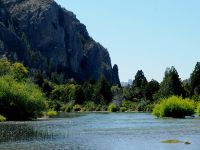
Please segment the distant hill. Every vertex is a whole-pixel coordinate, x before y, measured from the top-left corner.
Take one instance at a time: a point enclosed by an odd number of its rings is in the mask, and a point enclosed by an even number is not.
[[[121,86],[124,87],[131,85],[132,85],[133,81],[134,80],[129,79],[128,82],[121,82]]]
[[[112,66],[110,57],[108,51],[103,46],[92,39],[89,35],[84,24],[81,23],[72,12],[68,11],[60,6],[54,0],[0,0],[0,57],[6,57],[15,61],[20,61],[29,67],[30,67],[33,72],[40,72],[51,79],[72,79],[72,78],[78,82],[82,82],[86,80],[97,80],[102,73],[111,83],[120,84],[117,65]]]

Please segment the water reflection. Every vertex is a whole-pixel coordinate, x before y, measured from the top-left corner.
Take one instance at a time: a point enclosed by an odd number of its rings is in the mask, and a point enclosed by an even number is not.
[[[48,129],[41,129],[35,124],[34,126],[30,124],[22,123],[16,123],[12,122],[14,123],[6,123],[0,124],[0,142],[5,142],[18,141],[27,140],[40,139],[38,138],[45,139],[50,138],[54,136],[52,131],[50,133]]]

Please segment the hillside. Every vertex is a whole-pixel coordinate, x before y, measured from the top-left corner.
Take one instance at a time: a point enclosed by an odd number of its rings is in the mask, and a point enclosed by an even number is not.
[[[61,7],[54,0],[0,0],[0,56],[9,58],[9,59],[22,62],[27,66],[31,68],[31,72],[41,73],[50,79],[62,81],[70,79],[73,79],[78,82],[82,82],[86,80],[96,80],[103,74],[111,83],[120,84],[117,65],[112,66],[110,57],[108,51],[100,44],[91,38],[87,31],[86,26],[79,21],[73,13]]]

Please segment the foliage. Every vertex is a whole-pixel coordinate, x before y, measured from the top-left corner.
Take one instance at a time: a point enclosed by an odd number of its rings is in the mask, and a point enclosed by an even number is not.
[[[95,87],[95,92],[96,102],[98,103],[102,102],[103,99],[105,101],[102,103],[108,104],[112,99],[111,84],[107,81],[103,75],[102,75],[98,81]]]
[[[118,110],[117,105],[113,103],[111,103],[108,107],[108,111],[111,112],[117,112]]]
[[[145,78],[144,74],[142,70],[140,70],[136,73],[135,77],[134,81],[133,81],[131,93],[133,98],[141,99],[145,97],[145,93],[147,82],[148,84],[146,77]]]
[[[52,83],[45,79],[43,77],[41,74],[37,74],[35,77],[35,83],[40,87],[47,97],[51,96],[50,95],[50,94],[54,88],[52,84]]]
[[[26,67],[24,67],[24,65],[20,63],[14,63],[14,64],[9,61],[6,59],[0,59],[0,76],[8,75],[11,76],[15,79],[19,81],[22,81],[26,79],[28,75],[28,71]]]
[[[85,101],[85,97],[84,92],[81,86],[80,85],[76,85],[75,87],[74,96],[75,103],[79,104],[83,104]]]
[[[190,77],[191,83],[191,95],[196,94],[200,94],[200,62],[197,62],[197,63],[194,70],[191,75]]]
[[[42,111],[46,108],[45,98],[42,93],[34,84],[26,82],[17,82],[13,77],[7,76],[4,76],[0,77],[0,114],[4,115],[8,120],[28,120],[40,116]]]
[[[53,117],[57,115],[57,112],[53,110],[49,110],[47,113],[48,118],[49,117]]]
[[[6,59],[0,59],[0,76],[7,75],[5,74],[10,74],[11,72],[11,66],[12,66],[11,62]]]
[[[82,110],[80,109],[82,108],[81,105],[77,104],[74,106],[73,107],[73,111],[77,112]]]
[[[47,104],[49,109],[54,109],[52,110],[60,111],[62,106],[63,106],[63,102],[57,100],[53,100],[49,99],[51,100],[47,100]]]
[[[72,100],[71,102],[64,104],[61,106],[61,111],[66,112],[71,112],[73,110],[74,102]]]
[[[2,122],[6,121],[6,117],[5,117],[1,115],[0,116],[0,122]]]
[[[137,103],[135,102],[133,102],[129,100],[124,100],[122,103],[122,107],[125,107],[127,111],[136,111],[137,109]]]
[[[197,113],[199,117],[200,115],[200,103],[198,103],[197,108]]]
[[[55,100],[67,103],[67,102],[74,101],[75,99],[75,92],[76,86],[73,84],[67,84],[65,85],[59,85],[55,86],[53,91],[51,93],[51,99],[54,100]]]
[[[85,99],[85,101],[95,101],[94,96],[95,98],[94,93],[94,86],[88,82],[85,82],[82,86],[83,91]]]
[[[165,98],[169,97],[173,95],[180,96],[184,93],[183,92],[182,84],[177,71],[174,67],[170,67],[172,68],[167,68],[165,72],[165,76],[162,82],[161,82],[159,91],[155,94],[154,98],[157,100],[164,98]]]
[[[120,112],[124,112],[127,111],[126,107],[120,107]]]
[[[27,78],[28,74],[28,71],[26,67],[24,67],[24,65],[20,63],[15,63],[12,65],[12,69],[13,77],[18,80],[19,80],[19,81],[24,79]]]
[[[166,99],[162,99],[158,104],[156,104],[153,110],[153,115],[154,115],[161,118],[164,117],[182,118],[186,116],[192,116],[194,114],[195,106],[193,101],[189,99],[183,99],[179,97],[173,96],[171,97]]]
[[[146,91],[145,92],[147,101],[148,100],[153,101],[153,95],[158,91],[160,87],[159,83],[155,80],[152,80],[149,82],[148,83],[146,86]]]
[[[89,102],[85,102],[84,107],[85,111],[95,111],[96,109],[96,104],[92,101],[87,101]]]

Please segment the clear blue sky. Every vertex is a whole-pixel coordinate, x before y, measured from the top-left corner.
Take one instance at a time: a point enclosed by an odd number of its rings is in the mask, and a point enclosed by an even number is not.
[[[102,44],[106,48],[107,48],[111,56],[112,64],[118,64],[119,68],[119,73],[121,81],[126,81],[129,79],[133,79],[137,70],[142,69],[144,72],[148,80],[153,78],[159,81],[163,78],[166,67],[175,66],[181,78],[184,79],[189,78],[190,74],[194,68],[197,61],[200,61],[200,0],[120,0],[55,0],[68,10],[73,11],[79,20],[86,25],[89,33],[94,39]]]

